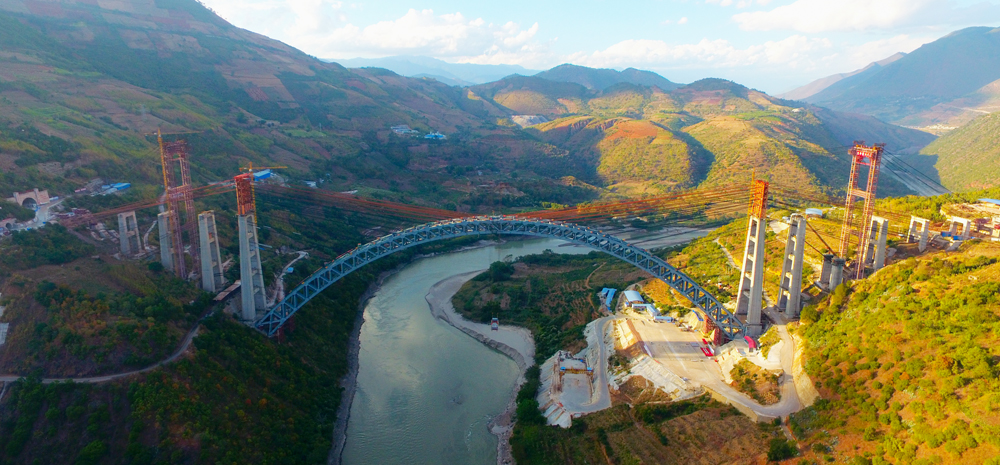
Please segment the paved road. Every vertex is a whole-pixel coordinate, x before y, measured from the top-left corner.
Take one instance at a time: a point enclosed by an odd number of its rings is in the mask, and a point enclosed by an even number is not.
[[[297,251],[298,257],[292,260],[282,268],[275,281],[275,292],[271,299],[268,300],[267,304],[268,308],[272,306],[277,302],[285,298],[285,288],[283,278],[286,273],[287,269],[291,267],[298,261],[308,257],[308,253],[304,251]]]
[[[725,383],[719,364],[701,352],[701,338],[696,332],[684,332],[673,324],[665,323],[657,323],[644,319],[635,319],[634,324],[642,340],[649,347],[654,359],[671,372],[692,383],[709,388],[734,402],[744,406],[760,415],[775,417],[787,415],[802,409],[791,374],[792,359],[794,352],[793,342],[782,324],[779,329],[784,343],[780,349],[782,368],[786,373],[781,379],[782,398],[778,403],[770,405],[762,405]]]

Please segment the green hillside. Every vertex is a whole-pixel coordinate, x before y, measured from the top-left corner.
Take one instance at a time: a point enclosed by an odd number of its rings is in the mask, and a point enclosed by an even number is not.
[[[162,183],[154,134],[158,130],[189,140],[192,151],[192,172],[196,185],[217,181],[236,174],[238,166],[249,161],[259,165],[288,165],[281,173],[293,182],[323,180],[326,186],[340,191],[362,189],[410,194],[411,201],[475,207],[484,195],[468,191],[467,171],[483,171],[483,181],[505,181],[526,194],[516,201],[527,206],[543,201],[565,201],[566,190],[550,167],[559,163],[552,148],[527,138],[509,123],[505,109],[460,89],[429,80],[406,78],[381,69],[350,69],[315,59],[282,43],[232,26],[194,0],[140,0],[100,5],[66,1],[52,3],[52,8],[30,9],[21,0],[1,0],[0,5],[0,191],[0,197],[37,186],[62,196],[96,177],[133,182],[139,197],[157,196],[156,186]],[[421,138],[395,135],[389,126],[405,124],[423,133],[441,131],[450,139],[431,143]]]
[[[556,83],[536,77],[513,77],[470,89],[475,93],[504,107],[512,114],[537,114],[553,120],[527,128],[545,142],[566,151],[573,163],[567,167],[574,176],[619,194],[634,195],[698,186],[745,182],[753,169],[761,176],[786,185],[839,189],[846,184],[849,170],[847,147],[855,139],[885,142],[898,152],[914,152],[935,138],[931,134],[881,123],[873,118],[852,116],[774,98],[723,79],[706,79],[666,92],[659,88],[620,83],[600,91],[569,83]],[[886,176],[879,187],[883,195],[905,194],[911,191]]]
[[[997,248],[981,243],[956,254],[935,254],[894,264],[867,280],[839,287],[830,298],[803,312],[803,335],[806,341],[806,371],[814,378],[823,398],[813,407],[793,415],[792,428],[805,446],[822,456],[824,451],[869,457],[872,464],[996,463],[1000,452],[1000,387],[997,383],[998,336],[1000,329],[1000,268]]]
[[[997,175],[1000,171],[1000,113],[981,116],[964,126],[947,133],[921,150],[920,155],[915,162],[927,166],[932,166],[937,172],[943,185],[954,191],[962,191],[989,188],[1000,186],[1000,179]]]

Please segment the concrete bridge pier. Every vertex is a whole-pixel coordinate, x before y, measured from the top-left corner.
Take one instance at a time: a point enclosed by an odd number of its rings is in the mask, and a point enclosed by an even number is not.
[[[793,214],[791,217],[783,260],[778,308],[783,311],[788,318],[796,318],[800,310],[801,294],[801,288],[804,260],[804,253],[806,226],[806,218],[798,214]]]
[[[737,314],[746,314],[747,334],[755,337],[761,334],[762,330],[761,318],[762,306],[764,272],[765,242],[766,223],[756,216],[750,216],[745,251],[741,272],[740,286],[737,296]]]
[[[971,225],[971,221],[967,219],[958,217],[951,217],[949,221],[950,223],[950,234],[954,239],[963,241],[970,239]],[[959,226],[961,229],[961,233],[959,236],[958,232]]]
[[[911,216],[911,219],[907,236],[907,242],[909,243],[918,242],[918,248],[920,252],[924,252],[926,249],[929,237],[929,220],[922,218]]]
[[[258,311],[266,311],[266,300],[262,269],[260,258],[258,238],[254,214],[238,215],[241,282],[241,320],[249,322],[255,321]]]
[[[870,265],[875,272],[885,266],[887,244],[888,228],[889,223],[887,219],[875,216],[873,216],[869,227],[864,259],[864,263],[866,267]]]
[[[159,213],[157,218],[158,224],[158,231],[160,250],[161,263],[167,271],[174,272],[172,237],[171,228],[174,223],[174,217],[171,211],[167,211]]]
[[[135,211],[124,212],[118,214],[120,246],[120,250],[123,257],[128,257],[138,254],[142,251],[141,238],[137,222]]]
[[[214,211],[207,211],[198,215],[201,273],[203,290],[211,293],[215,293],[221,290],[225,283],[219,246]]]
[[[842,258],[836,257],[832,259],[831,273],[830,276],[829,289],[831,292],[843,282],[844,270],[846,260]]]
[[[830,279],[832,267],[832,261],[836,256],[833,254],[824,254],[819,283],[819,287],[825,290],[830,290]]]

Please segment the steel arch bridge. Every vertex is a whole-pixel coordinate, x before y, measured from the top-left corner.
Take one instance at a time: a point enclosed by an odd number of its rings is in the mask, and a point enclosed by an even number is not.
[[[513,216],[479,216],[433,222],[392,233],[343,254],[308,278],[288,294],[253,325],[269,336],[274,336],[284,323],[311,299],[332,284],[352,272],[378,259],[398,251],[429,242],[473,235],[500,234],[532,236],[558,239],[604,252],[648,272],[685,296],[708,316],[730,341],[748,335],[746,325],[696,282],[667,263],[644,249],[629,244],[621,239],[587,227],[567,223]]]

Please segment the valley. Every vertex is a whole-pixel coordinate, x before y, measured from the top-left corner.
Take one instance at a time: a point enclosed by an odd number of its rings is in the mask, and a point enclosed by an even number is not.
[[[919,47],[775,96],[730,79],[702,77],[688,81],[638,67],[601,68],[584,59],[544,68],[503,62],[503,54],[467,62],[401,54],[337,61],[233,24],[207,4],[193,0],[0,0],[0,464],[412,463],[541,464],[609,463],[1000,465],[1000,177],[995,108],[1000,66],[992,27],[966,27]],[[487,27],[499,38],[517,24],[493,25],[457,14],[438,17],[464,28]],[[437,18],[428,8],[407,17]],[[506,42],[529,40],[536,27]]]

